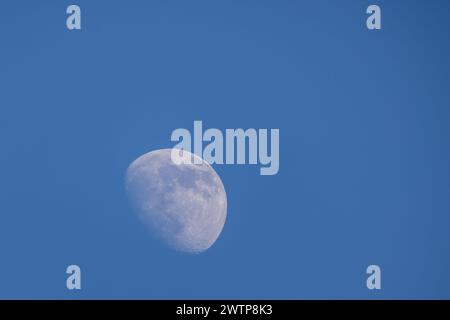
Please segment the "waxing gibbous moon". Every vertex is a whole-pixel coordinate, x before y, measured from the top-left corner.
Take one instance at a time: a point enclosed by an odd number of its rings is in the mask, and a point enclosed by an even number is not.
[[[227,209],[227,201],[225,189],[219,176],[209,164],[200,158],[184,150],[182,153],[183,157],[196,158],[197,162],[178,164],[174,163],[171,156],[172,150],[179,151],[175,149],[161,149],[144,154],[133,162],[128,167],[126,175],[126,188],[130,203],[141,219],[157,237],[176,250],[192,253],[200,253],[211,247],[220,235],[226,219]]]

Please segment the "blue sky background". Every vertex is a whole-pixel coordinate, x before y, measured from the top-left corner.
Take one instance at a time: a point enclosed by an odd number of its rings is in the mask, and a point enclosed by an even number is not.
[[[3,1],[0,12],[0,298],[376,298],[450,298],[450,110],[450,2],[444,0],[424,1],[334,1],[249,1],[73,1],[82,8],[82,31],[67,31],[65,9],[72,1],[49,1]],[[175,128],[192,128],[193,120],[202,120],[205,128],[280,128],[280,173],[275,176],[259,176],[259,166],[214,166],[224,183],[228,197],[228,217],[222,235],[210,250],[198,257],[177,253],[156,242],[128,206],[124,188],[124,173],[131,161],[147,151],[174,146],[169,137]],[[375,3],[382,7],[382,31],[371,32],[365,27],[367,5]],[[82,290],[77,292],[66,290],[66,266],[77,263],[82,269]],[[366,266],[377,263],[382,269],[382,291],[369,291],[366,287]]]

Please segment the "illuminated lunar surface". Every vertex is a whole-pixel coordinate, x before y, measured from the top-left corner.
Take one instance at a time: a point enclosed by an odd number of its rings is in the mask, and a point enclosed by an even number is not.
[[[146,153],[131,163],[127,170],[126,177],[126,191],[132,206],[142,220],[158,238],[162,240],[174,249],[190,253],[200,253],[211,247],[220,235],[226,219],[227,209],[227,201],[225,189],[220,178],[212,167],[207,163],[193,154],[184,151],[183,156],[195,157],[201,164],[175,164],[170,156],[173,149],[163,149]]]

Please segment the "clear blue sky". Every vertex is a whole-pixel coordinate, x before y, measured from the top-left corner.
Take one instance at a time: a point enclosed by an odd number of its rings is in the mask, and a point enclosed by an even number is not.
[[[450,87],[450,2],[445,0],[423,1],[335,1],[233,0],[209,1],[16,1],[2,2],[0,10],[0,298],[450,298]],[[229,202],[228,217],[221,237],[209,251],[196,257],[173,252],[154,240],[129,207],[123,186],[126,167],[140,155],[151,150],[173,146],[169,136],[175,128],[192,128],[193,120],[202,120],[206,128],[280,128],[280,172],[274,176],[259,176],[259,166],[214,166],[226,187]],[[370,32],[365,25],[367,5],[375,3],[382,7],[382,31]],[[65,25],[67,5],[75,3],[82,7],[82,31],[68,31]],[[382,267],[382,291],[367,291],[365,268],[372,263]],[[82,290],[76,293],[65,288],[67,265],[78,264],[82,270]]]

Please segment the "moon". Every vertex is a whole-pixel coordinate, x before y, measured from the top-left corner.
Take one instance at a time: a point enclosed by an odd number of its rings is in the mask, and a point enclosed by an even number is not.
[[[191,163],[175,164],[171,157],[172,150],[181,151],[174,149],[161,149],[144,154],[130,164],[126,173],[126,189],[131,205],[143,222],[152,232],[155,236],[163,241],[170,247],[179,251],[195,254],[203,252],[211,247],[218,238],[224,226],[227,213],[227,199],[225,189],[219,176],[209,164],[195,155],[183,150],[181,157],[198,160]]]

